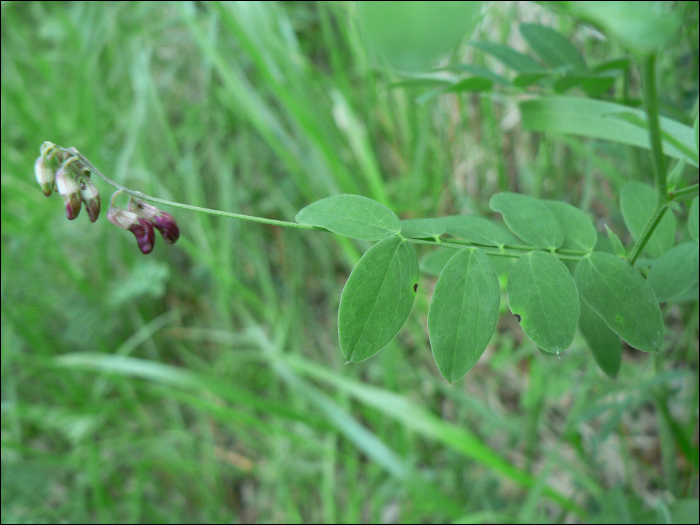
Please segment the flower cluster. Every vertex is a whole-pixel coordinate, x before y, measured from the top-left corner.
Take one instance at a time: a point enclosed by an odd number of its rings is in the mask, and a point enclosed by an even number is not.
[[[67,219],[72,220],[77,217],[84,202],[90,221],[94,223],[99,216],[101,203],[99,192],[91,180],[91,170],[85,160],[75,148],[65,149],[46,141],[41,148],[41,154],[35,164],[35,172],[37,180],[46,196],[51,196],[55,188],[64,201]],[[114,205],[114,200],[121,190],[112,197],[107,215],[108,220],[113,224],[134,234],[142,254],[148,254],[153,250],[155,242],[154,228],[160,232],[166,243],[173,244],[179,239],[180,231],[172,215],[131,196],[127,210]]]
[[[115,225],[134,234],[140,249],[145,254],[150,253],[153,249],[155,242],[154,228],[158,230],[167,244],[174,244],[180,236],[179,228],[172,215],[136,198],[131,198],[127,209],[120,208],[114,205],[114,198],[121,192],[116,192],[112,199],[107,215],[108,220]]]
[[[55,188],[64,201],[67,219],[71,220],[75,219],[81,211],[82,203],[86,206],[90,221],[94,223],[98,218],[101,206],[99,193],[90,178],[91,172],[78,156],[74,147],[66,152],[61,150],[54,144],[46,141],[41,148],[41,154],[35,163],[35,171],[36,177],[45,195],[49,198]],[[58,162],[59,166],[55,167]]]

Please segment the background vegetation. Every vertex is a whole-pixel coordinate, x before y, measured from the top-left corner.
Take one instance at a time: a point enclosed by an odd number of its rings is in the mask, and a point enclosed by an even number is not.
[[[522,132],[513,98],[448,93],[419,104],[420,87],[393,85],[399,78],[373,68],[353,23],[354,6],[347,3],[2,3],[2,522],[225,522],[404,522],[659,521],[698,520],[698,302],[666,305],[667,342],[658,357],[626,348],[619,377],[611,380],[598,369],[580,336],[560,357],[539,352],[501,302],[503,315],[487,351],[467,377],[448,388],[432,360],[426,329],[427,307],[435,278],[422,275],[410,321],[388,347],[367,362],[345,366],[338,346],[337,315],[340,293],[352,267],[370,244],[319,232],[290,230],[177,211],[182,239],[171,248],[159,239],[152,255],[142,256],[132,236],[106,222],[66,221],[59,198],[45,199],[34,179],[33,164],[43,140],[76,147],[107,175],[135,190],[189,204],[287,220],[308,203],[339,192],[366,195],[388,206],[403,219],[475,212],[489,217],[488,199],[496,191],[519,191],[537,197],[563,199],[591,213],[602,233],[606,224],[630,245],[617,204],[620,187],[629,180],[650,181],[648,152],[606,143]],[[658,64],[663,113],[690,125],[698,110],[698,4],[677,2],[685,22],[675,47],[664,52]],[[618,57],[621,51],[571,19],[527,2],[492,5],[474,38],[525,47],[515,29],[518,22],[539,22],[564,32],[593,62]],[[499,67],[472,47],[457,49],[450,62]],[[624,81],[625,97],[639,97],[639,79],[634,69]],[[98,182],[105,211],[111,188]]]

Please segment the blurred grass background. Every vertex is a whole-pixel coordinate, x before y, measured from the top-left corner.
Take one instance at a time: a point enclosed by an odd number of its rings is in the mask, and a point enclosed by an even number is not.
[[[341,290],[353,266],[370,244],[319,232],[295,231],[174,210],[183,235],[174,247],[157,240],[154,254],[142,256],[132,235],[113,227],[103,218],[112,188],[99,182],[104,214],[98,222],[66,221],[59,197],[45,199],[34,179],[33,166],[43,140],[76,147],[109,177],[144,193],[199,206],[287,220],[306,204],[336,193],[357,193],[384,203],[404,219],[473,212],[488,215],[487,199],[496,191],[519,191],[576,204],[626,238],[616,201],[620,187],[630,179],[648,180],[647,153],[590,141],[521,133],[512,98],[448,94],[419,105],[417,87],[391,87],[396,78],[373,67],[358,35],[352,3],[95,3],[3,2],[2,7],[2,522],[443,522],[677,521],[697,514],[698,477],[698,303],[666,306],[667,343],[659,358],[627,348],[617,380],[602,375],[579,336],[560,358],[540,353],[509,315],[503,315],[485,355],[465,378],[449,387],[437,372],[428,344],[426,317],[434,278],[422,277],[413,311],[404,329],[378,356],[346,367],[338,346],[336,318]],[[698,4],[677,3],[687,20],[676,48],[664,53],[659,67],[665,114],[689,123],[698,111]],[[514,27],[521,21],[541,22],[572,36],[588,58],[611,59],[620,51],[537,3],[493,3],[475,37],[525,48]],[[471,48],[462,47],[451,59],[499,68]],[[629,79],[630,96],[639,95],[635,73]]]

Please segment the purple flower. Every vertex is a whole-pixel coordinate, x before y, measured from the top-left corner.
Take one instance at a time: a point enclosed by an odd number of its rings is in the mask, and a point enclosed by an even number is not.
[[[80,180],[80,196],[83,203],[84,203],[88,213],[90,221],[94,223],[99,216],[101,205],[99,193],[96,187],[88,177],[82,177]]]
[[[57,171],[55,177],[55,182],[57,191],[63,198],[66,210],[66,215],[69,220],[75,219],[79,214],[81,207],[80,187],[74,176],[62,165]]]
[[[110,222],[118,227],[131,232],[135,235],[138,245],[143,254],[148,254],[153,250],[155,241],[155,235],[153,226],[148,220],[138,217],[134,212],[111,205],[107,213],[107,217]]]
[[[129,204],[129,210],[150,222],[160,232],[166,243],[171,244],[175,243],[179,239],[180,233],[179,228],[174,218],[168,213],[163,211],[152,205],[138,199],[132,199]]]

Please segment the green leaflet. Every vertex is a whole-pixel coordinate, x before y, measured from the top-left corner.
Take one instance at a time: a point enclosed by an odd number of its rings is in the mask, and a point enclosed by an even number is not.
[[[339,335],[341,349],[348,362],[356,362],[364,360],[378,352],[397,334],[410,313],[415,295],[414,287],[418,282],[418,266],[417,257],[413,245],[397,236],[377,243],[365,253],[351,273],[342,293],[339,310]]]
[[[691,204],[689,212],[688,225],[688,229],[691,236],[694,240],[699,241],[699,197],[695,196]]]
[[[517,72],[521,72],[543,70],[542,66],[533,58],[527,55],[521,53],[512,48],[507,46],[486,41],[479,42],[471,42],[471,45],[491,55],[505,65]]]
[[[566,266],[551,253],[533,251],[519,258],[509,273],[507,289],[508,301],[512,313],[518,317],[522,329],[539,347],[546,351],[559,353],[569,347],[573,339],[579,320],[580,310],[577,289]]]
[[[563,201],[557,201],[543,200],[545,204],[555,216],[564,234],[564,242],[561,247],[562,248],[587,252],[593,250],[597,241],[597,234],[594,226],[587,214],[575,207]]]
[[[676,246],[662,255],[654,262],[648,275],[647,281],[653,290],[659,302],[664,302],[684,292],[698,282],[699,262],[698,241],[691,241]]]
[[[426,218],[422,219],[401,220],[401,234],[406,237],[413,238],[429,238],[438,237],[445,233],[446,229],[441,219],[435,218]]]
[[[635,348],[648,352],[655,351],[663,344],[664,332],[663,321],[655,294],[647,282],[627,263],[614,255],[602,252],[592,252],[583,257],[577,264],[574,278],[580,294],[588,306],[617,334]]]
[[[519,105],[524,130],[578,135],[621,143],[649,149],[648,131],[622,119],[611,117],[617,113],[633,113],[644,120],[645,112],[615,103],[570,96],[546,96],[540,98],[524,100]],[[660,117],[660,124],[663,131],[687,147],[694,147],[694,133],[692,128],[671,119]],[[685,153],[663,140],[663,151],[667,155],[680,159],[686,157]],[[688,159],[693,165],[698,166],[697,160]]]
[[[521,34],[535,52],[546,64],[552,68],[562,68],[566,67],[585,70],[586,66],[585,60],[583,56],[579,51],[569,40],[556,30],[541,25],[524,23],[519,25],[519,30]]]
[[[517,244],[517,239],[509,232],[504,228],[498,224],[478,216],[464,215],[455,215],[441,218],[446,228],[447,233],[453,236],[461,238],[473,243],[494,246],[499,246],[509,244]]]
[[[437,365],[442,375],[450,382],[460,379],[477,361],[483,353],[495,329],[499,314],[500,292],[498,277],[488,257],[477,248],[468,248],[459,251],[450,259],[442,271],[435,287],[428,315],[428,329],[433,354]]]
[[[325,228],[335,233],[349,237],[365,240],[381,240],[398,234],[401,229],[401,224],[397,216],[390,210],[381,204],[364,196],[354,195],[338,195],[319,200],[305,207],[295,216],[297,223]]]
[[[564,241],[564,234],[554,214],[543,202],[525,195],[514,193],[499,193],[492,196],[489,203],[490,209],[501,213],[508,228],[519,237],[533,246],[552,249],[560,248]]]
[[[633,238],[637,241],[643,233],[644,229],[656,210],[656,193],[653,187],[640,182],[632,182],[625,184],[620,193],[620,206],[624,221]],[[670,249],[673,245],[676,225],[676,221],[672,212],[668,209],[647,243],[643,251],[653,258],[656,258]]]
[[[599,367],[609,376],[613,378],[617,376],[621,365],[622,355],[622,347],[619,338],[606,324],[581,298],[580,303],[580,314],[579,327],[583,336]]]

